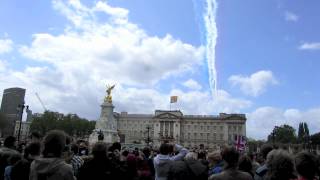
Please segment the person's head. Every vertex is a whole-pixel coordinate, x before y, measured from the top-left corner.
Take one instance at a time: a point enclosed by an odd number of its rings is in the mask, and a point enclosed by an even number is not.
[[[204,144],[200,144],[199,147],[202,151],[204,148]]]
[[[239,160],[238,169],[245,172],[251,172],[252,170],[252,162],[249,156],[243,155],[245,156],[241,156]]]
[[[72,144],[71,147],[71,152],[76,155],[79,153],[79,146],[76,144]]]
[[[251,152],[248,154],[248,158],[249,157],[251,161],[255,161],[256,159],[256,153]]]
[[[77,153],[81,156],[86,155],[88,155],[88,148],[86,143],[82,141],[81,141],[79,145],[79,153]]]
[[[259,163],[263,163],[266,159],[269,152],[273,150],[273,147],[272,146],[268,144],[264,144],[261,148],[260,153],[259,151],[258,157]]]
[[[41,146],[42,145],[38,142],[33,142],[28,145],[27,146],[25,149],[24,157],[26,158],[30,158],[38,156],[40,156]]]
[[[32,132],[29,137],[31,142],[40,142],[41,140],[41,135],[37,132]]]
[[[227,164],[226,163],[226,168],[233,168],[237,167],[239,159],[239,152],[233,147],[225,147],[221,153],[222,157],[222,158]]]
[[[80,148],[86,148],[87,147],[85,143],[86,142],[80,142],[79,147]]]
[[[198,154],[198,159],[206,160],[206,152],[204,151],[200,151]]]
[[[148,158],[150,157],[151,153],[151,151],[149,147],[144,147],[142,151],[145,157]]]
[[[94,158],[98,159],[99,158],[106,158],[107,156],[107,144],[103,142],[98,142],[93,146],[92,153],[94,157]]]
[[[61,157],[62,153],[65,148],[66,144],[66,135],[63,131],[57,130],[53,130],[48,132],[43,141],[44,146],[43,155],[45,157]]]
[[[173,151],[173,146],[171,144],[167,143],[162,143],[164,144],[161,144],[159,149],[160,153],[160,154],[164,155],[168,155],[172,153]]]
[[[8,148],[13,148],[14,149],[15,148],[16,138],[12,136],[7,136],[9,137],[5,138],[4,142],[4,146]]]
[[[187,154],[184,159],[188,161],[189,160],[197,160],[198,158],[198,154],[194,152],[191,152],[187,153]]]
[[[118,142],[114,142],[112,145],[113,151],[116,150],[118,150],[120,153],[121,149],[121,144]]]
[[[70,145],[72,141],[72,139],[69,135],[65,134],[66,138],[66,145]]]
[[[282,150],[272,150],[267,156],[266,164],[268,169],[268,171],[266,175],[266,178],[271,180],[276,179],[286,180],[293,179],[295,178],[294,171],[294,164],[293,160],[290,155],[286,151]]]
[[[220,151],[216,151],[208,154],[208,161],[210,166],[213,166],[218,163],[222,160],[221,153]]]
[[[308,180],[313,180],[317,172],[317,165],[316,158],[313,154],[306,152],[301,152],[297,154],[295,158],[295,166],[298,173],[301,176]]]
[[[127,157],[129,153],[129,151],[127,150],[123,150],[121,154],[122,156]]]

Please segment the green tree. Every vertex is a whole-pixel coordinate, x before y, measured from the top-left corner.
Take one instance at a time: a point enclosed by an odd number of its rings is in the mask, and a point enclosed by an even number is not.
[[[295,129],[292,127],[286,124],[285,124],[281,126],[275,126],[273,130],[268,137],[268,141],[270,142],[281,143],[294,143],[298,140],[297,139],[295,132]]]
[[[46,133],[47,132],[54,129],[59,129],[58,127],[58,123],[59,119],[56,113],[54,112],[49,111],[45,111],[43,115],[40,117],[38,117],[34,118],[30,126],[30,131],[33,132],[35,131],[40,133],[41,135],[45,135]]]
[[[84,137],[89,135],[95,127],[95,121],[90,121],[86,119],[80,117],[74,114],[70,114],[64,115],[61,118],[60,113],[47,111],[41,117],[35,118],[32,122],[30,126],[30,130],[32,131],[36,131],[43,135],[50,130],[57,129],[62,130],[71,136],[75,136],[80,138],[84,138]]]
[[[320,132],[316,133],[310,136],[311,143],[314,145],[319,145],[320,143]]]
[[[308,139],[310,138],[308,126],[306,122],[301,122],[300,124],[299,122],[298,137],[298,142],[301,143],[305,143],[310,140]]]
[[[298,132],[298,141],[299,143],[303,142],[304,134],[304,130],[303,123],[301,122],[299,123]]]
[[[267,142],[264,140],[256,140],[252,138],[248,138],[247,141],[247,145],[250,153],[251,152],[257,152],[258,148],[259,148],[264,144]]]
[[[307,137],[311,136],[309,134],[309,130],[308,126],[306,122],[304,122],[304,135]]]

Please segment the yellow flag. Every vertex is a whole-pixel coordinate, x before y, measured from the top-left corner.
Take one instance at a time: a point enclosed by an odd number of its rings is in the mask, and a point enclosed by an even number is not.
[[[170,101],[170,103],[176,103],[178,98],[178,96],[171,96]]]

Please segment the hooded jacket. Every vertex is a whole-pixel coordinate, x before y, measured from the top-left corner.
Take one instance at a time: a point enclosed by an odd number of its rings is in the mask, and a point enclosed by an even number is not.
[[[182,160],[186,155],[189,151],[181,146],[176,144],[175,147],[175,149],[179,152],[177,155],[173,156],[158,154],[154,159],[155,176],[155,180],[167,180],[167,178],[170,166],[173,160],[174,161]]]
[[[30,173],[29,180],[75,180],[75,178],[73,174],[72,166],[68,164],[63,160],[65,159],[57,158],[41,158],[33,161],[30,168]]]

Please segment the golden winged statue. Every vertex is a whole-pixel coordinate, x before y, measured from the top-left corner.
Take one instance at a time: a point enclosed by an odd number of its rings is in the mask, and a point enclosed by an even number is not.
[[[113,88],[114,90],[115,85],[109,86],[111,85],[107,85],[107,91],[106,89],[107,95],[105,97],[104,101],[107,102],[112,103],[112,99],[111,92]]]

